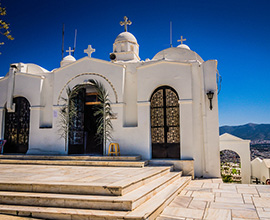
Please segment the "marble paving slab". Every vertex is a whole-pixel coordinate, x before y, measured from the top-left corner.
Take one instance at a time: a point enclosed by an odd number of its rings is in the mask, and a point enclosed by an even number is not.
[[[115,186],[119,186],[119,183],[123,183],[130,184],[134,179],[138,179],[137,175],[138,176],[145,175],[152,175],[163,170],[169,169],[166,167],[147,167],[143,168],[131,167],[133,168],[125,167],[89,167],[67,166],[57,166],[35,165],[28,165],[0,164],[0,183],[38,183],[42,184],[47,183],[52,183],[56,184],[59,183],[76,184],[99,185],[108,186],[106,185]]]
[[[164,210],[156,220],[184,219],[186,220],[190,219],[220,220],[253,220],[258,219],[263,220],[270,219],[270,186],[263,185],[243,184],[232,184],[222,183],[222,179],[200,179],[196,180],[192,180],[189,184]]]

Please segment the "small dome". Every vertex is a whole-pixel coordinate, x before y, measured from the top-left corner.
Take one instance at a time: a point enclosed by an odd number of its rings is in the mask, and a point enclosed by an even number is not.
[[[187,48],[183,47],[170,47],[172,48],[168,48],[159,52],[154,56],[152,60],[164,60],[184,62],[194,62],[198,61],[201,63],[203,63],[204,62],[202,58],[195,52]]]
[[[176,47],[186,49],[190,50],[189,46],[188,46],[185,44],[181,44]]]
[[[64,59],[60,62],[60,66],[62,67],[67,65],[76,61],[76,59],[71,55],[67,55],[67,56],[63,58]]]
[[[50,72],[49,71],[35,64],[28,63],[27,65],[26,63],[26,73],[35,74],[41,74],[46,72]]]
[[[63,61],[76,61],[76,59],[71,55],[67,55],[67,56],[63,58]]]
[[[128,41],[133,42],[137,44],[137,41],[134,35],[129,32],[124,32],[120,33],[117,37],[116,36],[115,43],[121,41]]]

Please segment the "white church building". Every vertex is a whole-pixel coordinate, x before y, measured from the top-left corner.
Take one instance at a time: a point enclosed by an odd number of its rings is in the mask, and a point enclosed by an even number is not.
[[[99,81],[108,91],[114,116],[112,120],[113,128],[113,141],[119,143],[122,155],[141,155],[143,159],[194,160],[195,177],[220,177],[219,128],[217,90],[217,60],[204,61],[199,55],[184,44],[181,36],[181,44],[176,47],[171,47],[158,52],[152,59],[141,60],[139,56],[139,45],[134,35],[127,31],[126,25],[132,23],[124,19],[125,31],[117,36],[112,46],[111,61],[103,60],[91,57],[92,50],[91,45],[85,51],[88,55],[77,60],[71,55],[64,57],[58,68],[48,71],[36,64],[24,63],[15,63],[10,65],[9,73],[0,79],[0,139],[7,140],[3,153],[28,154],[104,154],[103,146],[95,142],[96,125],[95,124],[94,107],[97,102],[96,93],[91,86],[87,86],[81,91],[77,101],[78,109],[78,118],[70,130],[67,144],[59,134],[59,112],[63,104],[61,99],[67,97],[66,90],[84,84],[91,79]]]

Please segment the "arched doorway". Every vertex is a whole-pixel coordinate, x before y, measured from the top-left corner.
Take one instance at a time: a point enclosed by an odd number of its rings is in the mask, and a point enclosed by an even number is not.
[[[15,112],[7,112],[6,110],[5,117],[5,128],[4,137],[7,142],[4,147],[4,153],[21,153],[25,154],[28,150],[29,136],[30,111],[30,104],[26,98],[22,97],[17,97],[13,99],[13,103],[15,104]]]
[[[180,159],[180,130],[179,109],[178,96],[176,92],[173,88],[167,86],[163,86],[156,89],[153,93],[151,99],[151,128],[152,150],[152,158],[165,158]]]
[[[69,110],[73,111],[73,115],[70,120],[69,128],[68,147],[68,154],[102,154],[103,150],[102,144],[102,139],[97,134],[98,125],[97,121],[99,118],[95,114],[99,107],[99,103],[98,96],[94,88],[88,85],[80,86],[80,89],[76,88],[76,93],[69,102]]]
[[[236,182],[241,183],[242,178],[241,177],[241,160],[239,155],[234,151],[225,149],[225,150],[220,151],[221,173],[222,178],[224,182]]]

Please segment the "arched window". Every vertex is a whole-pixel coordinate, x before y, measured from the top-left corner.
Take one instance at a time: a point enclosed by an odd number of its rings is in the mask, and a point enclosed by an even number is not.
[[[125,50],[125,45],[123,44],[121,44],[121,52],[124,52]]]

